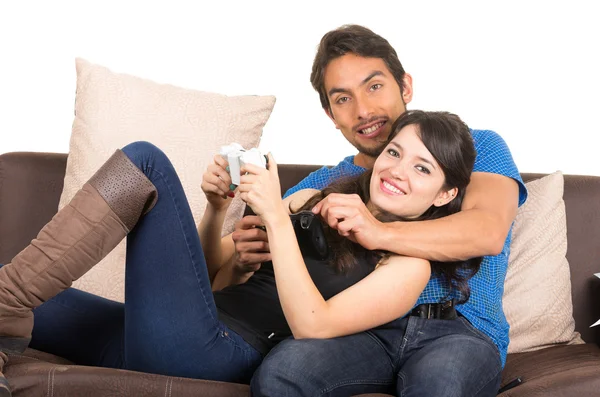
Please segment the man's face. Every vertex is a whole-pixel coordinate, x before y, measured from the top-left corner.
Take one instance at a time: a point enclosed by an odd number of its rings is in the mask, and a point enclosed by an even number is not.
[[[406,74],[404,94],[398,84],[382,59],[378,58],[366,58],[350,53],[332,60],[325,69],[324,80],[325,89],[328,95],[331,110],[327,112],[337,128],[341,131],[347,140],[359,150],[355,163],[358,159],[362,166],[372,167],[376,157],[383,147],[391,131],[392,124],[406,109],[405,104],[412,100],[412,83],[410,75]]]

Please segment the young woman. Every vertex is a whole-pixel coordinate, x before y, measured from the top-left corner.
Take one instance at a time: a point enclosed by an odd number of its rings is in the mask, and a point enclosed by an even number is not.
[[[383,219],[425,219],[457,212],[476,156],[468,127],[453,114],[415,111],[402,116],[372,172],[323,192],[301,191],[282,202],[276,164],[270,155],[268,169],[246,165],[239,189],[241,196],[263,220],[267,230],[273,261],[265,264],[245,283],[211,294],[210,282],[223,259],[220,243],[220,231],[229,200],[231,182],[223,159],[218,156],[203,177],[203,188],[209,201],[198,234],[179,180],[167,157],[150,143],[138,142],[117,151],[63,209],[44,227],[36,239],[0,271],[0,365],[7,360],[6,353],[23,351],[28,345],[69,359],[79,364],[113,367],[163,374],[247,383],[266,353],[283,338],[330,338],[364,331],[390,322],[410,312],[429,279],[432,267],[428,261],[366,250],[329,234],[334,255],[327,262],[302,257],[288,213],[311,204],[332,191],[355,192],[366,204],[373,215]],[[116,246],[127,234],[126,303],[120,304],[68,287]],[[453,296],[465,299],[468,295],[467,278],[477,270],[477,261],[446,266],[445,276]],[[1,377],[4,395],[11,395],[6,380]]]

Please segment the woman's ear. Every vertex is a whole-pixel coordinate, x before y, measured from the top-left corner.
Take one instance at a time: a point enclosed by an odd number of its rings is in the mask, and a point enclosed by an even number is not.
[[[458,188],[455,187],[449,190],[442,190],[439,194],[437,198],[435,200],[433,204],[434,206],[439,207],[446,205],[454,199],[455,199],[458,193]]]

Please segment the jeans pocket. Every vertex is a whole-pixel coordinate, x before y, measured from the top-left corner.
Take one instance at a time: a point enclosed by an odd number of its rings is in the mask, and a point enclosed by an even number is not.
[[[494,351],[500,361],[500,353],[498,347],[491,338],[480,330],[475,327],[463,316],[459,316],[457,320],[461,321],[466,330],[467,330],[475,336],[483,340],[492,346]]]

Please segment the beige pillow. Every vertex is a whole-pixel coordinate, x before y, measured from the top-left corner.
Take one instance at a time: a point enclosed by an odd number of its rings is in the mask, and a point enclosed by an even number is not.
[[[149,141],[159,147],[168,155],[179,175],[190,204],[196,223],[200,221],[206,202],[201,189],[202,174],[222,145],[237,142],[247,148],[258,146],[263,128],[272,111],[275,101],[273,96],[229,96],[186,89],[154,82],[129,75],[115,73],[104,67],[92,64],[82,59],[76,59],[77,81],[75,112],[63,191],[60,199],[59,208],[63,207],[113,152],[131,142],[141,140]],[[123,301],[124,283],[125,241],[74,285],[75,287],[111,299]],[[231,206],[223,230],[224,234],[231,231],[236,220],[241,217],[244,207],[238,197]]]
[[[572,313],[572,303],[569,265],[565,256],[567,248],[565,205],[563,199],[564,182],[562,173],[556,172],[540,179],[527,183],[528,198],[525,204],[519,208],[514,225],[510,255],[503,299],[504,311],[510,326],[508,353],[526,352],[541,349],[558,343],[575,344],[583,343],[579,333],[574,331],[575,324]]]

